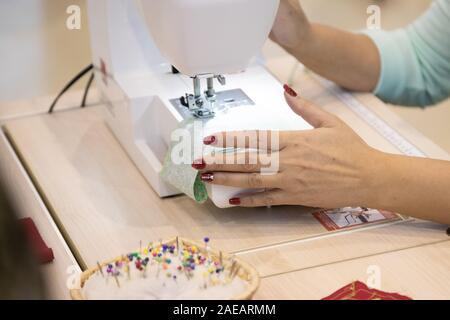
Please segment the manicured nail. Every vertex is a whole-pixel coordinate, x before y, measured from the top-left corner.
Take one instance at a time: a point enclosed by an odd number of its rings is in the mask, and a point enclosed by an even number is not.
[[[286,93],[293,97],[297,97],[298,95],[289,85],[285,84],[283,87]]]
[[[197,170],[201,170],[205,168],[206,166],[206,164],[203,159],[199,159],[201,160],[196,160],[192,165],[193,168]]]
[[[216,137],[214,136],[209,136],[205,138],[204,139],[203,141],[205,145],[211,145],[216,142]]]
[[[204,173],[201,175],[201,179],[203,182],[207,182],[209,183],[214,181],[214,174],[212,173]]]
[[[229,204],[235,206],[239,206],[241,203],[241,199],[239,198],[233,198],[229,200]]]

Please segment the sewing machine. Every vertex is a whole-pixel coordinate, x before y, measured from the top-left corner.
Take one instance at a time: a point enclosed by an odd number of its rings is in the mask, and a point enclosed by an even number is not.
[[[98,86],[111,114],[108,124],[126,151],[159,196],[164,197],[178,194],[180,192],[164,182],[159,175],[171,141],[171,133],[184,121],[199,119],[204,124],[202,133],[203,137],[215,132],[234,130],[268,129],[277,130],[298,130],[310,128],[308,124],[292,112],[284,100],[282,86],[264,67],[264,61],[258,54],[267,38],[276,16],[280,0],[89,0],[88,5],[92,52]],[[229,199],[246,190],[217,186],[208,186],[209,197],[218,207],[227,207]]]

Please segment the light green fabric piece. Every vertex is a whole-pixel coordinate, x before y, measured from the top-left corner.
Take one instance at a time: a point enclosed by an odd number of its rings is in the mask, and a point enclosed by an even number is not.
[[[201,181],[200,176],[198,171],[192,168],[193,161],[198,159],[195,156],[195,144],[194,139],[199,138],[201,139],[201,135],[195,133],[194,120],[190,119],[181,123],[178,129],[185,130],[186,136],[178,137],[180,140],[173,139],[169,150],[164,160],[163,169],[160,174],[164,181],[171,185],[194,200],[199,203],[204,203],[208,198],[208,196],[205,184]],[[190,154],[186,155],[182,155],[186,160],[181,163],[174,163],[173,159],[179,157],[177,146],[185,138],[184,142],[191,145]]]

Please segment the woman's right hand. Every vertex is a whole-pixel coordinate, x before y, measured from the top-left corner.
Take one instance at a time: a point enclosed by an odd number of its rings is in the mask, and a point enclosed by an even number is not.
[[[295,50],[305,38],[310,30],[311,26],[303,10],[300,5],[298,0],[280,0],[280,5],[275,23],[270,34],[270,39],[272,40],[288,51]]]

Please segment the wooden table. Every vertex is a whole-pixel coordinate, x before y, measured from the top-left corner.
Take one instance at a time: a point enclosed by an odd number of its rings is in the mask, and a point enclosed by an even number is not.
[[[0,130],[0,177],[6,184],[21,217],[31,217],[34,221],[45,241],[53,250],[55,258],[54,262],[42,267],[42,272],[47,280],[47,291],[50,298],[61,299],[66,299],[70,298],[66,283],[69,276],[81,270],[77,262],[65,240],[47,209],[45,204],[30,178],[3,132]],[[31,100],[15,101],[11,103],[0,103],[0,125],[13,119],[30,117],[46,113],[54,97],[47,96],[35,98]],[[69,110],[75,107],[82,95],[80,91],[70,92],[61,99],[58,105],[58,110]],[[99,97],[98,92],[94,88],[90,93],[89,105],[98,105]]]
[[[199,239],[207,235],[213,239],[213,246],[236,254],[256,267],[264,280],[256,298],[314,299],[323,297],[354,280],[366,281],[368,266],[380,267],[383,290],[397,291],[415,298],[450,298],[450,238],[445,234],[446,226],[410,219],[352,230],[330,233],[310,214],[311,209],[292,207],[250,209],[236,208],[224,210],[215,208],[212,204],[198,205],[184,196],[160,199],[147,183],[114,137],[104,121],[107,113],[103,105],[99,104],[88,108],[16,118],[4,117],[3,131],[0,136],[0,172],[6,173],[7,179],[24,211],[35,219],[46,241],[56,252],[56,261],[45,268],[53,297],[66,298],[67,266],[78,265],[83,269],[96,263],[135,249],[143,242],[180,235],[188,238]],[[306,97],[339,116],[350,125],[373,147],[395,153],[399,152],[333,96],[327,92],[308,74],[302,72],[295,77],[294,86]],[[358,94],[357,98],[379,115],[430,157],[442,159],[450,159],[445,152],[393,114],[383,103],[369,94]]]

